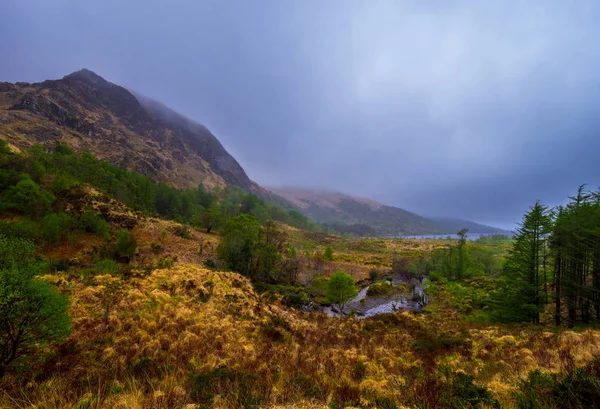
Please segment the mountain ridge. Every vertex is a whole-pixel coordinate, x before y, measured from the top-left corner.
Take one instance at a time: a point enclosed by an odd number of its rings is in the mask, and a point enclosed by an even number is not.
[[[377,235],[384,236],[422,235],[433,234],[452,234],[463,228],[476,227],[471,233],[506,233],[501,229],[457,218],[428,218],[400,208],[383,204],[374,200],[333,191],[305,188],[279,187],[269,187],[268,189],[285,199],[306,216],[322,223],[334,225],[364,225],[372,227]]]
[[[251,181],[241,166],[225,149],[215,136],[205,127],[153,100],[133,93],[123,87],[108,81],[92,71],[83,69],[56,80],[48,80],[38,83],[0,83],[0,137],[19,149],[27,148],[36,143],[51,149],[57,142],[64,142],[76,149],[90,151],[99,158],[178,187],[194,187],[201,183],[210,188],[235,185],[249,191],[261,192],[260,186]]]

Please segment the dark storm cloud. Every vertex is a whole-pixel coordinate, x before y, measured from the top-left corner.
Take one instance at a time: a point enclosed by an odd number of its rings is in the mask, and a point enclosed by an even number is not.
[[[0,81],[37,81],[59,77],[83,67],[162,102],[208,126],[247,170],[250,177],[265,185],[297,185],[331,189],[374,198],[424,214],[458,216],[509,227],[535,199],[557,204],[581,183],[600,184],[600,147],[598,109],[600,102],[600,2],[522,1],[484,2],[462,1],[262,1],[4,0],[0,28]]]

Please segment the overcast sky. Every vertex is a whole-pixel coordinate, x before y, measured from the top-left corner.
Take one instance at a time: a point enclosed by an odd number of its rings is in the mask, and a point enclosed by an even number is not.
[[[596,0],[558,1],[425,1],[275,0],[271,1],[91,0],[2,0],[0,31],[0,81],[38,81],[57,78],[84,67],[116,83],[143,93],[208,126],[242,165],[252,179],[266,186],[301,186],[335,190],[371,198],[425,215],[456,216],[509,228],[536,199],[555,205],[584,182],[595,188],[600,184],[600,2]]]

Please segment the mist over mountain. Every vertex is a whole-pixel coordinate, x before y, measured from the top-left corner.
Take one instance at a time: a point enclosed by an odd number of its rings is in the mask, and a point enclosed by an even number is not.
[[[308,217],[318,222],[338,226],[362,225],[371,227],[376,235],[385,236],[419,235],[436,234],[453,234],[463,228],[468,228],[471,233],[506,233],[501,229],[460,219],[444,218],[427,218],[400,208],[385,205],[373,200],[334,192],[311,189],[287,188],[268,188],[273,192],[284,198]]]
[[[107,81],[92,71],[83,69],[57,80],[49,80],[39,83],[0,83],[0,136],[17,148],[26,148],[36,143],[51,148],[58,142],[66,143],[78,150],[88,151],[100,158],[175,186],[186,187],[196,187],[201,183],[210,188],[234,185],[250,191],[259,191],[258,186],[251,181],[237,161],[226,151],[216,137],[205,127],[148,98],[133,94],[125,88]]]

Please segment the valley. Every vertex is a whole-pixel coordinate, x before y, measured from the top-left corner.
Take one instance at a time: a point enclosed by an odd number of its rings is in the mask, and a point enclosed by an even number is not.
[[[374,201],[341,194],[296,190],[268,190],[253,182],[208,129],[147,98],[137,96],[85,69],[52,82],[0,84],[0,408],[108,408],[112,409],[281,408],[594,408],[600,391],[600,204],[598,193],[582,186],[565,206],[551,210],[539,202],[531,206],[512,238],[501,230],[459,219],[431,219]],[[444,238],[401,237],[438,234]]]

